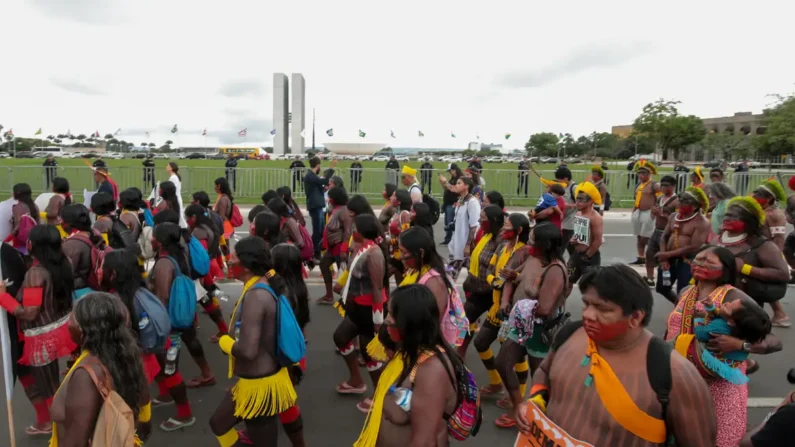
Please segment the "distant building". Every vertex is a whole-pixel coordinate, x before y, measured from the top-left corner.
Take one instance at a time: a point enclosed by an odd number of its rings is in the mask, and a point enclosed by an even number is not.
[[[710,118],[702,118],[706,131],[714,133],[731,133],[742,132],[745,136],[750,134],[757,135],[764,134],[766,127],[766,123],[763,115],[750,112],[737,112],[733,116]],[[629,137],[633,129],[632,125],[620,125],[612,127],[611,133],[622,138]]]
[[[480,151],[481,147],[481,143],[479,142],[470,142],[468,146],[468,150],[475,151]]]

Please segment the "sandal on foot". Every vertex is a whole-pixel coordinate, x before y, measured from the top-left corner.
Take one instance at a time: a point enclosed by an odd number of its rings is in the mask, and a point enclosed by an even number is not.
[[[650,278],[650,277],[645,276],[643,277],[648,286],[652,287],[655,286],[656,286],[656,282],[654,278]]]
[[[52,434],[52,426],[47,430],[40,429],[32,425],[27,427],[26,426],[25,433],[29,436],[33,437],[40,436],[51,436]]]
[[[212,386],[216,384],[216,377],[212,376],[208,378],[200,377],[193,378],[186,382],[186,388],[199,388]]]
[[[351,386],[348,382],[344,382],[337,385],[335,389],[338,394],[354,394],[359,395],[365,393],[367,390],[367,386],[368,385],[364,384],[359,388]]]
[[[153,398],[151,401],[151,407],[154,408],[162,407],[172,405],[176,402],[173,400],[168,401],[160,400],[158,399],[160,398]]]
[[[631,265],[645,265],[646,260],[645,259],[645,258],[638,257],[636,260],[628,264]]]
[[[790,321],[789,317],[786,318],[781,320],[773,321],[771,323],[773,327],[785,328],[789,328],[792,326],[792,322]]]
[[[501,399],[496,402],[496,406],[502,409],[509,410],[511,410],[513,407],[512,401],[508,398],[505,398]]]
[[[370,398],[368,398],[358,403],[357,402],[356,408],[360,411],[366,414],[370,412],[373,402]]]
[[[175,431],[192,426],[196,423],[196,418],[192,417],[189,421],[180,421],[173,418],[170,418],[160,424],[159,427],[162,430],[166,432],[171,432]]]
[[[225,334],[217,334],[215,335],[214,335],[209,338],[209,342],[213,344],[218,344],[220,337],[224,335]]]
[[[316,304],[321,305],[333,305],[334,301],[334,297],[321,297],[316,300]]]
[[[505,392],[504,388],[501,384],[499,385],[489,385],[481,387],[480,392],[481,397],[485,397],[501,395]]]
[[[500,428],[512,428],[516,426],[516,421],[512,417],[507,414],[504,414],[495,420],[495,425]]]

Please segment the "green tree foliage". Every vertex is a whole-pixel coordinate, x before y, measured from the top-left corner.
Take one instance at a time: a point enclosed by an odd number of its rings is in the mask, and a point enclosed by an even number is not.
[[[795,153],[795,95],[791,95],[787,96],[775,95],[776,101],[773,107],[767,109],[763,112],[767,122],[765,133],[755,138],[754,145],[758,149],[761,154],[773,157],[777,157],[782,155]]]
[[[680,102],[661,98],[644,106],[642,113],[636,118],[633,124],[633,136],[641,136],[649,138],[654,141],[656,149],[662,150],[664,159],[668,158],[668,151],[672,149],[674,158],[678,158],[679,151],[694,143],[701,141],[704,137],[705,132],[702,120],[694,115],[683,116],[679,114],[677,106]]]
[[[558,135],[550,132],[542,132],[531,135],[528,141],[525,145],[525,149],[529,154],[536,155],[552,156],[557,154],[557,147],[559,140]]]
[[[105,134],[104,139],[108,140],[113,139],[114,139],[114,135],[109,133],[107,134]]]

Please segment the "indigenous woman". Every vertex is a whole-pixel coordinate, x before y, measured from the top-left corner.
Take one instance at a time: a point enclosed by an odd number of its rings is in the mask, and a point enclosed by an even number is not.
[[[27,272],[20,291],[13,297],[7,293],[5,284],[0,281],[0,305],[16,318],[24,339],[23,352],[19,363],[29,367],[30,376],[20,376],[20,381],[36,412],[36,423],[25,430],[28,435],[47,435],[52,431],[49,408],[59,384],[59,371],[58,360],[69,355],[77,347],[70,338],[67,326],[74,288],[74,282],[68,260],[63,254],[61,236],[53,226],[39,225],[30,230],[26,247],[33,260],[33,265]]]
[[[402,283],[404,270],[404,266],[401,261],[399,246],[399,240],[401,232],[407,230],[410,226],[410,212],[412,205],[411,197],[408,190],[400,189],[395,191],[391,197],[391,207],[396,210],[388,225],[389,244],[391,253],[391,257],[389,261],[390,266],[390,270],[394,276],[397,284]]]
[[[302,213],[298,205],[292,196],[292,193],[290,188],[286,186],[283,186],[276,189],[277,193],[282,200],[286,203],[292,214],[301,226],[306,226],[306,223]]]
[[[462,362],[442,335],[438,322],[442,316],[433,293],[426,287],[419,285],[407,285],[394,290],[389,303],[389,313],[385,323],[388,336],[397,351],[385,369],[376,388],[372,409],[368,415],[361,433],[353,447],[398,446],[418,445],[429,446],[446,446],[448,442],[448,429],[446,421],[455,411],[459,402],[459,389],[458,378],[464,376],[465,370]],[[387,394],[392,386],[412,390],[410,413],[398,406],[394,397]]]
[[[270,253],[261,239],[248,236],[237,243],[229,265],[230,276],[244,283],[243,291],[230,320],[230,327],[235,327],[236,338],[224,334],[219,341],[219,348],[229,356],[229,379],[234,375],[239,377],[238,381],[225,395],[210,420],[210,426],[221,447],[236,446],[240,436],[234,427],[241,421],[245,421],[247,437],[257,446],[271,446],[277,443],[278,429],[276,416],[293,406],[297,399],[288,368],[281,367],[276,358],[277,298],[264,286],[270,286],[278,295],[284,291],[283,284],[276,278]]]
[[[503,299],[502,314],[509,314],[507,339],[502,346],[497,357],[497,368],[509,394],[510,408],[518,408],[524,397],[526,388],[527,366],[526,354],[529,358],[529,366],[531,376],[546,356],[550,347],[542,339],[542,334],[547,327],[554,324],[563,315],[565,302],[568,292],[568,270],[562,259],[563,245],[561,232],[553,224],[547,223],[536,226],[532,231],[529,239],[530,255],[541,262],[541,268],[534,283],[509,295],[510,287],[505,288]],[[505,414],[494,422],[500,428],[515,426],[516,414]],[[526,263],[522,268],[532,268],[533,264]],[[513,301],[512,311],[508,311]]]
[[[505,213],[505,206],[503,196],[497,191],[491,191],[486,194],[483,203],[483,207],[490,205],[495,205]],[[482,226],[478,230],[475,237],[474,242],[476,246],[486,232]]]
[[[267,208],[279,217],[281,230],[286,234],[288,242],[289,242],[295,245],[300,249],[304,247],[304,241],[299,226],[300,224],[291,212],[288,206],[280,197],[276,197],[268,202]]]
[[[88,209],[83,204],[72,204],[65,207],[61,213],[62,226],[69,237],[62,243],[63,252],[70,262],[74,281],[74,299],[78,299],[89,292],[93,291],[92,287],[98,287],[101,285],[96,280],[93,270],[96,266],[92,264],[91,248],[104,249],[106,244],[99,233],[93,230]]]
[[[358,215],[368,215],[375,216],[374,212],[366,198],[362,195],[356,194],[351,197],[346,205],[350,219],[354,224],[351,233],[355,232],[355,220]],[[338,294],[341,292],[348,280],[349,270],[349,265],[340,273],[332,291]],[[352,260],[359,247],[351,234],[348,244],[348,250],[346,254],[347,259]],[[344,310],[339,301],[334,303],[334,306],[344,318]],[[385,284],[385,289],[388,289],[388,284]]]
[[[725,215],[728,201],[736,195],[729,185],[721,182],[713,182],[709,188],[709,194],[710,212],[709,216],[711,223],[713,235],[712,240],[721,234],[721,229]]]
[[[276,245],[285,241],[285,239],[280,230],[281,224],[281,220],[278,216],[266,209],[256,215],[252,224],[253,228],[253,235],[263,240],[266,244],[266,249],[270,251]]]
[[[385,294],[384,287],[386,276],[386,256],[384,248],[381,244],[383,235],[379,221],[372,215],[363,214],[356,217],[355,224],[354,241],[359,247],[350,264],[348,279],[342,292],[343,306],[346,315],[334,333],[334,342],[344,358],[350,374],[350,379],[336,386],[336,391],[341,394],[362,394],[366,392],[367,386],[362,379],[357,361],[359,353],[354,344],[357,336],[362,346],[366,346],[375,337],[384,321],[384,312]],[[361,352],[374,387],[377,383],[382,363],[371,358],[366,352]],[[365,413],[370,409],[371,400],[367,399],[356,406]]]
[[[68,180],[62,177],[55,177],[53,180],[52,190],[55,195],[50,199],[42,217],[46,218],[48,224],[56,226],[64,239],[67,236],[60,224],[60,214],[62,209],[66,206],[72,204],[72,198],[70,192],[70,188]]]
[[[167,181],[159,184],[158,194],[161,199],[160,203],[154,209],[153,214],[155,214],[166,209],[169,209],[175,212],[179,216],[183,215],[179,196],[177,194],[177,187],[173,182]]]
[[[433,217],[429,206],[422,202],[417,202],[412,205],[410,213],[410,227],[419,227],[425,229],[431,236],[433,239]]]
[[[773,178],[760,185],[753,191],[752,196],[755,201],[760,205],[765,214],[765,222],[762,232],[763,236],[775,243],[778,248],[783,251],[785,247],[786,233],[786,217],[783,210],[786,206],[787,196],[782,186],[777,180]],[[780,301],[775,301],[769,303],[773,310],[774,314],[772,320],[774,326],[783,327],[790,327],[791,323]]]
[[[56,447],[60,445],[79,446],[90,446],[95,432],[112,431],[110,427],[97,427],[98,416],[105,400],[100,391],[99,384],[109,385],[110,391],[115,391],[133,412],[133,417],[138,419],[141,433],[144,440],[149,432],[148,428],[152,410],[148,408],[149,394],[146,384],[141,361],[141,354],[135,338],[128,327],[130,314],[113,295],[105,293],[91,293],[77,303],[68,323],[69,334],[74,342],[80,346],[81,354],[61,385],[52,403],[53,431],[50,447]]]
[[[166,170],[169,175],[168,183],[169,181],[174,185],[177,207],[176,211],[180,219],[180,225],[182,228],[186,228],[186,223],[182,212],[183,208],[183,203],[181,191],[181,176],[179,173],[179,168],[176,162],[169,162],[166,166]]]
[[[230,221],[234,202],[231,189],[227,180],[223,177],[220,177],[215,180],[215,191],[218,195],[217,199],[214,206],[214,211],[223,218],[224,222],[223,236],[226,241],[230,240],[235,230]]]
[[[347,252],[349,239],[351,235],[351,228],[352,222],[346,207],[348,200],[347,194],[342,187],[337,186],[330,189],[328,193],[330,216],[323,232],[322,246],[325,251],[319,266],[324,282],[326,291],[324,296],[317,300],[318,304],[333,304],[332,265],[336,262],[344,261]]]
[[[93,195],[91,199],[91,210],[96,216],[96,221],[94,222],[93,229],[99,233],[107,246],[109,243],[109,237],[112,229],[113,221],[113,216],[116,211],[116,202],[115,204],[111,195],[99,192]]]
[[[481,183],[481,179],[480,175],[476,169],[468,168],[465,171],[464,176],[472,179],[474,186],[471,194],[478,199],[481,204],[484,202],[484,193],[483,188]]]
[[[142,199],[141,192],[136,188],[130,188],[121,192],[119,196],[119,204],[121,211],[119,219],[130,231],[135,241],[138,241],[143,229],[142,223],[139,217],[141,210],[146,208],[146,204]],[[140,271],[144,271],[145,262],[144,258],[140,256],[141,252],[141,248],[137,243],[135,249],[136,255],[138,255]]]
[[[706,313],[706,307],[725,305],[733,301],[744,298],[745,294],[733,287],[739,276],[735,266],[735,257],[730,248],[712,247],[699,252],[692,262],[692,271],[695,284],[683,290],[675,308],[668,318],[666,340],[675,340],[675,349],[691,361],[695,359],[687,349],[695,334],[694,321],[697,315]],[[713,401],[717,418],[717,447],[736,447],[746,432],[746,411],[748,395],[747,384],[735,385],[719,377],[707,381]],[[771,333],[763,340],[753,345],[725,334],[715,336],[709,343],[710,348],[724,354],[734,351],[749,353],[765,354],[781,350],[781,342]],[[743,361],[733,362],[733,366],[742,373],[746,373],[746,365]],[[731,221],[729,216],[736,205],[730,204],[725,223]],[[747,298],[743,305],[753,305]]]
[[[386,202],[379,215],[379,220],[384,227],[388,226],[389,222],[397,211],[397,207],[393,206],[391,199],[397,189],[396,185],[392,183],[386,183],[382,192],[382,197]]]
[[[40,213],[38,208],[32,198],[32,191],[29,185],[25,183],[20,183],[13,186],[13,197],[18,203],[14,204],[12,208],[11,225],[11,232],[5,242],[11,242],[14,247],[24,255],[28,255],[27,247],[26,243],[30,229],[39,223]]]

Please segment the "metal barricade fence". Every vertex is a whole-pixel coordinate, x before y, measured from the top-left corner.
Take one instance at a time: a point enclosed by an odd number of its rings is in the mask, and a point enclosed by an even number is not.
[[[229,171],[223,167],[186,167],[179,170],[182,180],[182,195],[188,201],[192,193],[203,190],[213,196],[215,179],[222,177],[227,178],[236,198],[242,198],[249,202],[257,202],[265,191],[283,186],[290,186],[295,199],[305,198],[303,179],[306,169],[238,168]],[[500,191],[508,205],[519,206],[533,206],[544,190],[544,186],[533,172],[514,170],[493,170],[485,169],[482,176],[485,181],[484,191]],[[367,168],[361,170],[335,169],[335,175],[341,177],[348,194],[363,194],[375,204],[380,202],[385,183],[394,183],[400,188],[404,188],[399,171]],[[35,195],[51,190],[42,166],[17,166],[13,167],[0,167],[0,189],[10,196],[14,183],[29,183]],[[614,208],[631,208],[634,203],[634,193],[638,180],[634,172],[620,171],[606,171],[607,188]],[[56,175],[67,178],[73,195],[82,195],[82,190],[95,191],[97,187],[91,168],[80,166],[58,166]],[[110,170],[112,178],[122,190],[131,187],[138,187],[147,198],[154,184],[145,180],[143,168],[137,167],[114,167]],[[724,182],[741,195],[749,194],[758,185],[780,173],[751,171],[742,173],[726,173]],[[443,192],[439,179],[440,174],[448,175],[444,170],[418,171],[417,178],[425,191],[441,200]],[[590,178],[591,172],[571,165],[573,179],[577,184]],[[169,177],[163,168],[154,171],[156,181],[165,181]],[[538,171],[545,179],[554,179],[554,171]],[[677,176],[672,172],[662,172],[653,178],[658,182],[665,175]],[[784,182],[792,173],[781,173]]]

